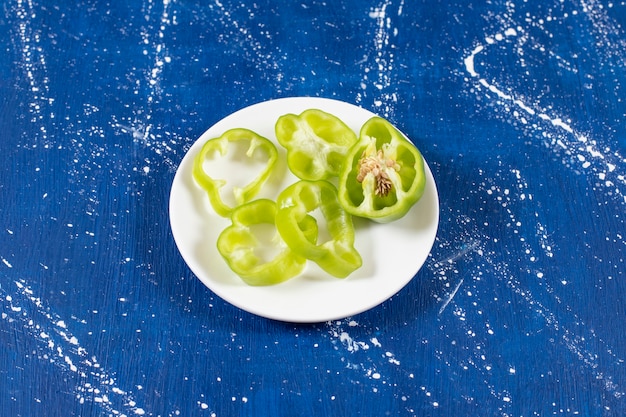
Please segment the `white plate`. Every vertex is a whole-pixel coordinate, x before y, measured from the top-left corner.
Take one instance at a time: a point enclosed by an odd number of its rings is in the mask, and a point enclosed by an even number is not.
[[[217,251],[216,244],[217,237],[230,222],[216,215],[210,206],[205,193],[192,179],[193,159],[207,140],[219,136],[228,129],[239,127],[248,128],[275,142],[274,125],[279,116],[288,113],[299,113],[310,108],[317,108],[336,115],[358,133],[362,124],[375,114],[354,105],[330,99],[303,97],[272,100],[249,106],[226,117],[207,130],[192,146],[181,162],[173,181],[170,197],[170,221],[174,239],[183,258],[193,273],[218,296],[241,309],[263,317],[289,322],[312,323],[344,318],[367,310],[378,305],[398,292],[414,277],[425,261],[433,245],[437,230],[439,217],[439,202],[435,183],[429,167],[425,165],[427,180],[424,195],[405,217],[392,223],[379,224],[354,217],[356,232],[355,246],[363,258],[363,266],[344,280],[331,277],[310,261],[301,275],[278,285],[263,287],[248,286],[230,270]],[[297,180],[286,167],[284,149],[277,144],[280,154],[279,174],[267,183],[260,196],[274,199],[281,190]],[[234,179],[241,171],[237,169],[227,174]]]

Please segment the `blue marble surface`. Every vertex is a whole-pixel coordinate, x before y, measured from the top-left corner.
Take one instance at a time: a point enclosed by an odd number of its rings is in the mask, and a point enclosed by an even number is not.
[[[382,0],[378,1],[162,0],[47,2],[36,0],[3,0],[0,15],[0,147],[4,160],[0,170],[0,415],[5,416],[597,416],[626,416],[626,122],[626,3],[621,0],[520,0],[479,2]],[[246,105],[287,96],[323,96],[353,103],[387,117],[418,144],[437,179],[441,207],[439,232],[428,262],[402,291],[373,310],[342,320],[306,326],[279,322],[253,316],[222,301],[191,274],[176,249],[169,226],[168,199],[172,178],[187,149],[210,125]]]

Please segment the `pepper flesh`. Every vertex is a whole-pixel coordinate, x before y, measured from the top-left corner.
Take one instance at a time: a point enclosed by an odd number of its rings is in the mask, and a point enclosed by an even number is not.
[[[264,286],[277,284],[285,281],[301,273],[306,264],[306,258],[293,252],[275,230],[272,240],[277,251],[276,255],[270,260],[265,260],[258,252],[264,249],[260,237],[256,235],[253,229],[254,225],[267,224],[275,226],[277,207],[274,201],[267,199],[259,199],[239,206],[233,212],[231,218],[232,224],[223,230],[217,240],[217,249],[228,265],[243,281],[252,286]],[[298,229],[302,231],[303,238],[308,241],[313,242],[317,239],[317,224],[314,218],[306,215],[297,225]]]
[[[371,118],[362,126],[359,136],[359,141],[351,148],[339,178],[338,191],[340,201],[345,210],[352,215],[367,218],[380,223],[385,223],[402,218],[423,195],[425,184],[424,162],[421,154],[415,146],[387,120],[376,116]]]
[[[316,263],[329,274],[338,278],[344,278],[357,269],[362,265],[362,258],[354,246],[355,233],[352,218],[341,206],[338,200],[336,186],[324,180],[312,181],[301,180],[293,184],[282,191],[277,200],[276,226],[281,236],[293,252]],[[324,217],[329,237],[325,242],[312,241],[307,238],[306,231],[302,226],[304,220],[317,208]]]
[[[229,129],[219,137],[210,139],[205,143],[194,159],[192,173],[195,180],[206,192],[213,208],[217,214],[223,217],[229,217],[236,207],[252,200],[258,193],[269,177],[278,159],[278,152],[275,145],[268,139],[248,129],[243,128]],[[234,187],[232,191],[235,203],[231,205],[223,200],[220,189],[226,185],[226,180],[211,177],[205,170],[203,166],[211,152],[217,152],[223,157],[227,152],[229,146],[236,142],[249,142],[245,157],[254,158],[256,152],[264,152],[267,159],[265,167],[247,184],[241,187]]]
[[[340,171],[349,148],[357,141],[357,136],[345,123],[335,116],[318,109],[310,109],[303,111],[300,115],[290,114],[285,114],[278,119],[275,126],[275,132],[278,142],[287,149],[287,162],[290,169],[299,179],[312,180],[326,179],[338,175]]]

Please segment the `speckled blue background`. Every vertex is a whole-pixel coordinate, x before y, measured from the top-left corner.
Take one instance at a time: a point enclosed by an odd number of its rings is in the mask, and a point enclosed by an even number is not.
[[[36,0],[3,0],[0,15],[0,148],[4,161],[0,170],[0,415],[7,416],[548,416],[622,416],[626,414],[626,229],[624,223],[626,208],[626,5],[624,1],[519,0],[482,2],[448,1],[200,1],[177,0],[44,2]],[[331,323],[295,325],[255,317],[220,300],[191,274],[178,253],[169,229],[168,200],[172,178],[187,149],[212,123],[249,104],[287,96],[322,96],[354,103],[388,118],[418,143],[438,182],[442,218],[431,256],[416,277],[396,296],[368,312]]]

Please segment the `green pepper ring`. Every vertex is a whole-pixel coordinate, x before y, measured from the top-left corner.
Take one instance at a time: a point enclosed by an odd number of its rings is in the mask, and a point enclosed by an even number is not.
[[[351,217],[341,206],[338,199],[336,187],[326,180],[311,181],[301,180],[291,185],[281,192],[277,200],[278,211],[276,215],[276,226],[283,239],[291,249],[295,253],[318,264],[327,273],[338,278],[344,278],[357,269],[362,266],[362,258],[354,246],[355,232]],[[308,239],[303,229],[298,225],[316,209],[320,210],[325,219],[327,228],[331,239],[321,243]]]
[[[423,157],[415,145],[411,142],[389,122],[381,117],[376,116],[369,119],[361,128],[358,142],[350,149],[339,177],[338,192],[340,202],[347,212],[355,216],[362,217],[381,223],[387,223],[402,218],[421,197],[424,192],[426,180]]]
[[[235,128],[226,131],[221,136],[207,140],[193,161],[192,174],[197,183],[206,191],[211,205],[218,215],[225,217],[229,217],[237,206],[250,201],[256,196],[271,174],[278,159],[278,150],[272,141],[248,129],[242,128]],[[249,145],[246,155],[251,158],[257,149],[265,150],[268,156],[267,165],[251,182],[242,187],[233,190],[237,205],[233,207],[224,202],[220,194],[220,189],[226,184],[226,180],[211,178],[202,167],[210,151],[217,151],[224,157],[230,142],[248,141]]]
[[[252,286],[262,286],[278,284],[299,275],[305,267],[306,259],[292,251],[283,241],[277,243],[281,251],[272,259],[266,262],[254,252],[259,245],[259,241],[252,230],[252,226],[265,223],[266,224],[275,225],[277,206],[273,200],[265,199],[258,199],[234,208],[231,218],[231,225],[225,228],[217,238],[217,249],[228,265],[243,281]],[[316,241],[318,232],[315,218],[306,215],[297,225],[298,229],[302,231],[304,238],[309,241]]]

